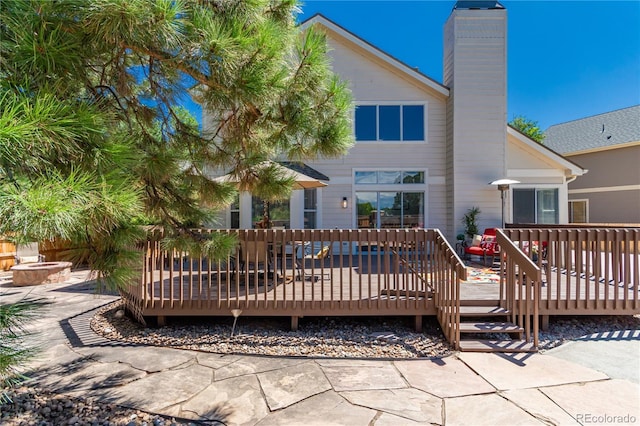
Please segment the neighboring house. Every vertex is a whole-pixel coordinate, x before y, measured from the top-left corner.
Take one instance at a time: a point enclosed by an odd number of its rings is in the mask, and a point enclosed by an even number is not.
[[[569,222],[582,223],[640,224],[640,105],[630,107],[569,122],[551,126],[545,131],[546,137],[543,144],[587,168],[589,172],[586,176],[569,184]]]
[[[474,205],[481,208],[479,228],[501,225],[501,198],[496,186],[488,185],[494,180],[508,178],[522,182],[509,187],[505,212],[505,222],[534,223],[568,223],[567,183],[586,172],[581,167],[507,126],[506,40],[507,12],[500,3],[493,1],[461,1],[456,3],[444,28],[444,81],[439,83],[386,53],[321,15],[314,16],[301,25],[302,29],[316,25],[327,34],[333,70],[349,83],[354,97],[354,147],[342,158],[312,160],[305,165],[328,177],[328,186],[316,190],[294,191],[291,199],[274,210],[279,224],[294,228],[392,228],[417,227],[440,228],[451,241],[463,228],[461,220],[465,212]],[[262,212],[260,200],[252,200],[251,194],[241,194],[238,203],[234,203],[222,225],[229,227],[251,228]],[[511,206],[514,199],[517,203],[516,210]]]

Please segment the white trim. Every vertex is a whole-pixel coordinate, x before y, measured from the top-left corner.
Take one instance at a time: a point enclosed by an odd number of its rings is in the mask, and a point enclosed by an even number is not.
[[[556,169],[508,169],[507,177],[530,177],[534,178],[551,177],[564,177],[565,175],[562,170]]]
[[[569,194],[575,194],[596,193],[617,191],[635,191],[640,190],[640,185],[621,185],[619,186],[603,187],[599,187],[576,189],[569,189]]]
[[[302,229],[304,226],[304,190],[293,190],[289,199],[290,205],[290,225],[289,223],[291,229]]]
[[[435,91],[445,96],[449,96],[449,89],[439,84],[420,73],[384,52],[337,25],[321,15],[316,15],[299,25],[302,31],[315,24],[319,24],[338,35],[354,44],[365,51],[370,54]]]

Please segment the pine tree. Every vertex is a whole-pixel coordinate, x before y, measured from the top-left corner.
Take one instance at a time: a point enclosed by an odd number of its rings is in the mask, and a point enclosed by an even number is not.
[[[59,0],[16,0],[0,3],[0,233],[19,241],[64,240],[77,249],[75,260],[88,262],[112,288],[128,283],[141,261],[134,246],[146,237],[144,224],[164,230],[166,246],[187,247],[194,255],[201,251],[214,258],[224,256],[235,244],[232,238],[212,237],[204,239],[189,229],[211,221],[215,211],[233,200],[235,187],[211,181],[213,171],[231,171],[259,196],[274,198],[286,196],[291,184],[268,168],[253,168],[264,160],[278,158],[294,160],[344,155],[352,143],[349,118],[351,98],[346,86],[330,71],[325,35],[310,29],[302,33],[294,20],[298,11],[296,0]],[[203,132],[182,104],[190,97],[202,105],[208,120]]]

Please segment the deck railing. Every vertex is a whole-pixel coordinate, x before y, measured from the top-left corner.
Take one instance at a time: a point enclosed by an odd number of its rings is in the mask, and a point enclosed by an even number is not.
[[[464,266],[439,231],[421,229],[299,230],[201,230],[205,233],[216,232],[236,235],[239,242],[237,249],[227,258],[219,261],[191,257],[189,253],[163,250],[158,240],[151,240],[146,244],[144,265],[141,282],[124,294],[126,300],[138,303],[142,316],[157,316],[161,322],[165,316],[204,315],[231,315],[231,310],[239,309],[243,315],[264,316],[292,316],[292,328],[297,327],[297,318],[304,316],[373,315],[411,315],[416,317],[416,328],[420,328],[423,315],[436,315],[434,296],[436,286],[446,286],[446,295],[459,291],[459,280],[464,277]],[[456,308],[449,299],[441,299],[443,319],[455,316]]]
[[[560,311],[565,315],[636,314],[640,311],[639,295],[640,271],[640,228],[573,228],[548,226],[548,228],[513,228],[504,230],[505,234],[519,249],[533,260],[542,271],[542,297],[540,303],[541,314],[546,315]]]
[[[497,241],[501,248],[500,265],[500,283],[499,298],[500,306],[510,312],[511,322],[518,325],[524,329],[524,337],[526,342],[532,342],[534,347],[538,348],[539,318],[539,308],[541,277],[541,270],[516,244],[506,236],[503,230],[497,230]]]
[[[432,262],[434,266],[434,280],[433,280],[436,314],[444,334],[448,341],[454,348],[458,349],[460,340],[460,282],[467,280],[467,271],[463,262],[449,244],[439,230],[434,231],[435,241]]]

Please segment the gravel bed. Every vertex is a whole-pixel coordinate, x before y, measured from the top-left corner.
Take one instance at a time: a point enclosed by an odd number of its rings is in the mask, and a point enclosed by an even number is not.
[[[178,419],[167,417],[97,401],[89,398],[74,398],[63,395],[59,395],[28,386],[24,386],[5,390],[11,402],[0,404],[0,423],[4,426],[37,426],[60,425],[93,426],[150,426],[195,425],[202,424],[183,419]]]
[[[435,318],[424,318],[423,333],[413,332],[413,318],[379,317],[311,317],[299,319],[298,331],[290,331],[290,318],[256,317],[239,317],[234,330],[232,317],[169,318],[169,325],[161,328],[144,327],[123,315],[121,303],[117,301],[100,309],[92,319],[91,326],[95,332],[111,340],[228,354],[251,354],[260,355],[383,359],[406,358],[428,358],[445,356],[451,353],[451,348],[445,339]]]
[[[383,359],[425,358],[442,357],[452,353],[452,349],[445,339],[435,318],[425,316],[422,333],[414,333],[412,326],[413,318],[377,317],[347,317],[343,318],[315,317],[299,319],[299,331],[289,331],[289,318],[269,318],[239,317],[232,336],[233,318],[172,318],[169,325],[161,328],[143,327],[125,315],[120,300],[100,309],[92,319],[91,326],[95,332],[111,340],[228,354],[255,354],[260,355]],[[539,332],[539,351],[543,352],[558,346],[567,341],[575,340],[590,335],[627,330],[640,330],[640,315],[630,316],[605,316],[551,317],[548,330]]]

